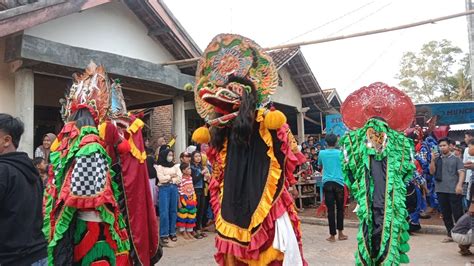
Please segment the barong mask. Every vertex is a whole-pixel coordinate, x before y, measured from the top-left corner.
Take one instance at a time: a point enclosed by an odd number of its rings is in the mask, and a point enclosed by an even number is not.
[[[196,74],[195,96],[196,108],[200,116],[211,126],[223,127],[237,117],[246,95],[251,95],[256,98],[255,109],[261,108],[267,105],[270,100],[269,96],[274,93],[278,84],[278,74],[270,56],[264,53],[260,47],[253,41],[240,35],[228,34],[220,34],[213,39],[204,52],[202,57],[199,62]]]
[[[80,74],[76,73],[73,76],[73,84],[67,93],[65,101],[61,101],[63,104],[62,112],[61,114],[65,122],[71,121],[74,114],[81,109],[85,108],[88,109],[97,125],[103,122],[108,113],[110,104],[110,84],[107,75],[103,66],[98,66],[92,61],[87,67],[84,72]]]

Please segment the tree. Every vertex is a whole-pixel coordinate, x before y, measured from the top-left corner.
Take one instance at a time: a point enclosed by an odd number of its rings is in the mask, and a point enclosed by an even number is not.
[[[451,90],[443,92],[443,96],[441,96],[441,101],[462,101],[471,100],[471,95],[472,86],[471,82],[470,65],[470,55],[468,52],[461,61],[461,68],[452,76],[447,79],[450,89]]]
[[[463,52],[460,48],[452,45],[450,41],[444,39],[440,41],[431,41],[423,45],[421,50],[417,53],[411,52],[404,53],[401,62],[401,68],[399,74],[395,77],[401,80],[399,84],[406,93],[411,97],[414,102],[431,102],[443,100],[443,97],[451,97],[453,86],[461,86],[461,83],[456,83],[451,79],[451,84],[447,81],[452,78],[452,67],[457,62],[457,58]]]

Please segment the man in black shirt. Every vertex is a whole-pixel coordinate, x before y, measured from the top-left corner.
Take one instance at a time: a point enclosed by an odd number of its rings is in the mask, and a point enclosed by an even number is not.
[[[0,241],[0,265],[47,265],[47,260],[46,241],[42,232],[43,220],[42,211],[43,189],[43,185],[38,173],[31,160],[26,153],[16,151],[22,134],[24,130],[23,122],[7,114],[0,113]]]

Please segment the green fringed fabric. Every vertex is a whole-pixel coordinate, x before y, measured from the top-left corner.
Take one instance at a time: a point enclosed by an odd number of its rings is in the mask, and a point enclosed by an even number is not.
[[[114,251],[106,241],[98,241],[93,247],[84,257],[82,261],[81,265],[86,266],[91,265],[93,262],[98,260],[102,258],[107,258],[110,264],[110,265],[115,266],[116,264],[116,260]]]
[[[58,241],[61,240],[64,234],[67,230],[76,210],[77,209],[75,209],[71,207],[64,207],[61,212],[59,216],[55,225],[55,228],[53,237],[49,243],[48,246],[48,264],[50,265],[54,265],[54,260],[53,253],[54,249],[56,246]]]
[[[112,238],[117,244],[118,253],[126,251],[130,249],[130,246],[129,239],[122,240],[118,234],[114,229],[114,223],[115,219],[114,214],[107,210],[105,206],[101,206],[97,208],[97,209],[101,218],[105,223],[109,224],[109,230]],[[118,221],[120,229],[124,229],[126,226],[126,224],[123,219],[120,215]]]
[[[47,190],[45,190],[45,199],[44,197],[45,203],[45,213],[43,219],[43,226],[42,231],[47,241],[51,240],[50,239],[51,227],[51,221],[50,216],[53,206],[54,199],[53,199],[52,195],[49,194]]]
[[[76,224],[76,226],[74,234],[74,244],[76,245],[82,241],[84,233],[85,232],[89,229],[87,229],[87,222],[79,219]]]
[[[409,236],[407,232],[408,224],[406,218],[408,214],[405,204],[406,192],[406,184],[412,176],[415,166],[412,159],[413,155],[413,143],[402,134],[389,128],[387,123],[376,119],[370,119],[363,128],[348,133],[340,140],[340,145],[344,150],[341,157],[345,182],[359,205],[357,213],[360,222],[359,231],[357,236],[358,248],[355,256],[357,265],[364,265],[364,261],[367,265],[396,265],[409,262],[408,257],[405,253],[409,250],[408,240]],[[385,197],[385,214],[379,254],[375,258],[371,258],[371,237],[373,229],[372,212],[372,197],[374,189],[373,180],[370,176],[370,159],[371,155],[377,160],[387,159],[387,175]],[[384,132],[387,136],[387,146],[380,154],[374,149],[367,147],[366,134],[368,128],[372,128],[378,132]],[[363,227],[367,227],[368,239],[364,238]],[[365,176],[369,176],[369,183],[365,181]],[[353,181],[349,176],[352,175]]]
[[[72,141],[67,156],[61,157],[61,152],[53,152],[50,157],[55,177],[54,182],[59,194],[62,188],[66,174],[72,164],[75,157],[86,156],[95,153],[99,153],[105,156],[108,162],[111,176],[115,174],[111,169],[111,159],[104,148],[99,143],[91,143],[79,148],[81,140],[87,135],[91,134],[98,135],[98,130],[94,127],[83,127],[78,138]],[[53,251],[56,246],[58,241],[61,240],[64,234],[67,230],[76,210],[75,208],[69,207],[64,207],[55,222],[55,228],[51,239],[48,238],[51,234],[51,222],[49,218],[53,207],[57,202],[50,194],[46,199],[45,219],[44,223],[43,232],[46,235],[49,242],[48,247],[48,261],[49,265],[54,265]],[[115,216],[107,210],[105,206],[102,206],[97,209],[101,217],[105,223],[109,224],[110,231],[112,238],[117,244],[118,252],[123,252],[130,249],[130,244],[128,238],[123,241],[115,230]],[[126,228],[126,223],[120,213],[117,220],[120,229]],[[112,181],[112,188],[115,198],[118,199],[119,193],[118,185]],[[113,250],[108,247],[112,253],[110,253],[113,258],[113,263],[115,266],[115,256]],[[95,254],[102,254],[101,243]],[[91,265],[84,262],[84,258],[83,265]],[[94,254],[91,259],[97,258]],[[80,226],[80,222],[76,223]]]

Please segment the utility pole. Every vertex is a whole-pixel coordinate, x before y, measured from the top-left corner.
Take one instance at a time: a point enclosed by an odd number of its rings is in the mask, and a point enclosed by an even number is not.
[[[474,16],[472,15],[468,15],[467,17],[466,15],[468,27],[469,50],[470,56],[470,64],[471,84],[471,97],[473,101],[474,99],[474,87],[473,89],[474,83]],[[474,9],[474,6],[472,0],[465,0],[466,8],[466,10],[469,10]]]

